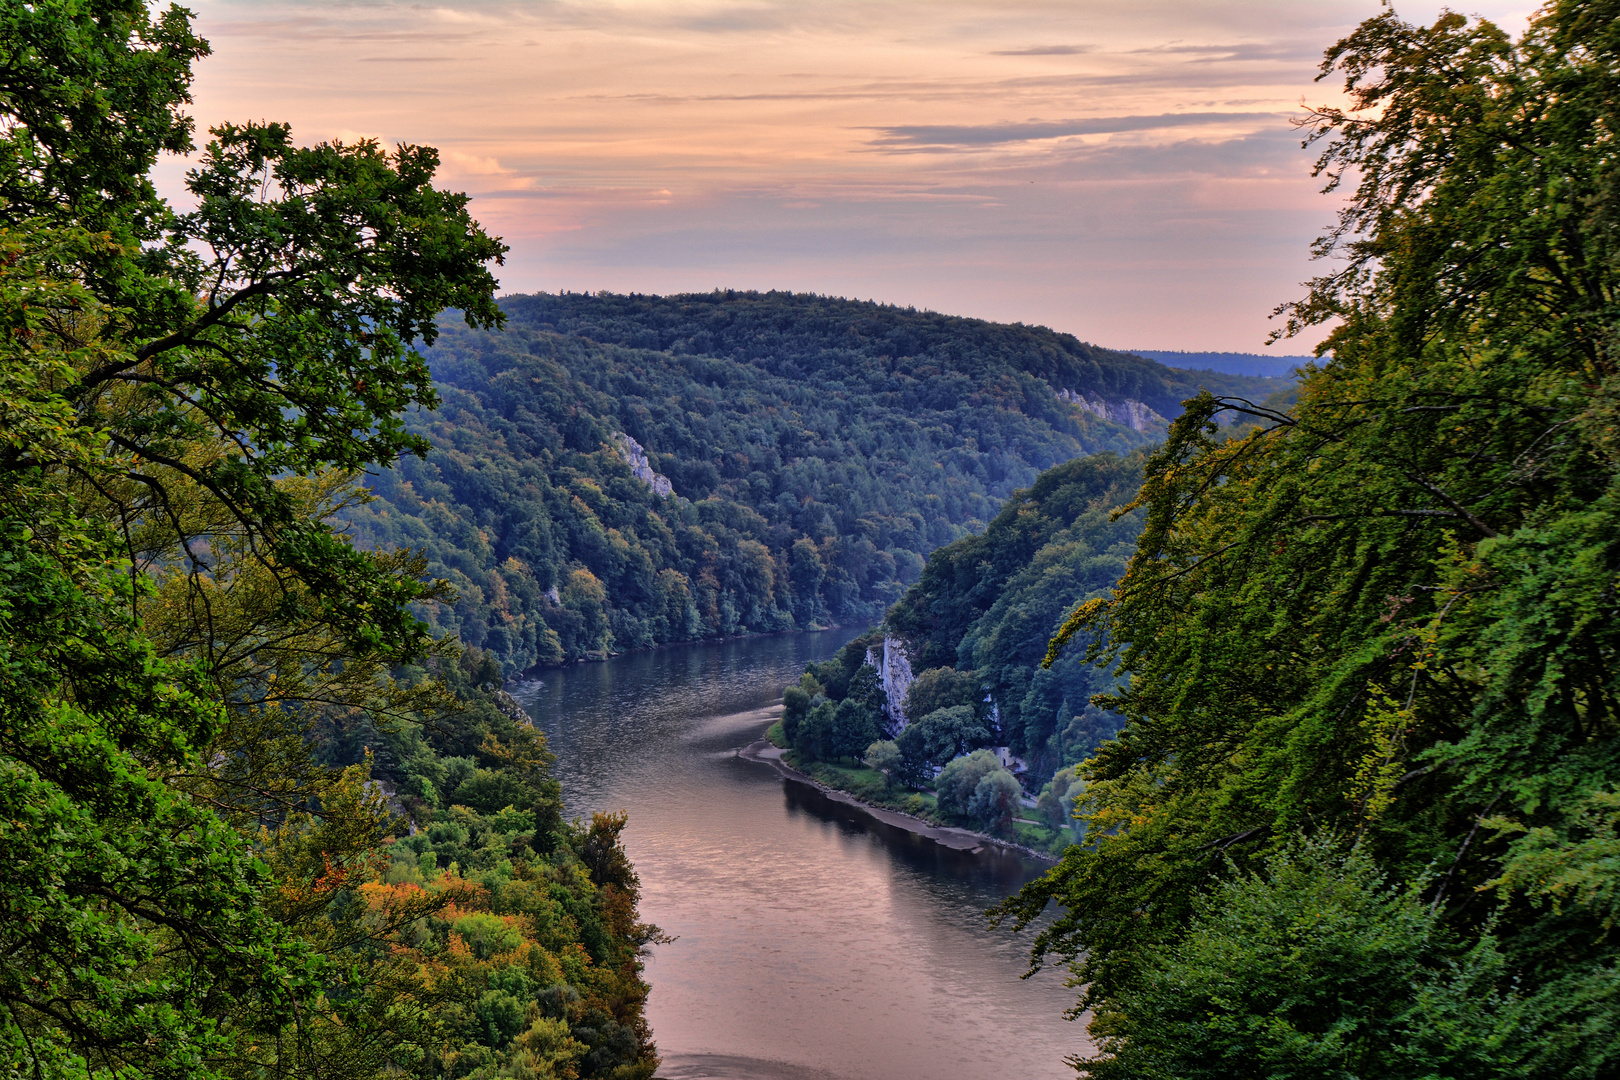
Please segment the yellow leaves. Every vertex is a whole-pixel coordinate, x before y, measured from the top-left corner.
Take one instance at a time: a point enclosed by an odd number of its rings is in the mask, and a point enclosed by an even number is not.
[[[1410,706],[1402,706],[1382,688],[1372,687],[1369,691],[1369,703],[1362,716],[1359,726],[1367,749],[1357,764],[1346,798],[1354,805],[1363,821],[1375,820],[1393,804],[1396,782],[1405,769],[1401,757],[1406,737],[1418,721]]]
[[[1094,624],[1111,602],[1105,598],[1094,598],[1083,603],[1068,617],[1050,642],[1047,653],[1042,663],[1042,668],[1050,668],[1062,651],[1079,631]]]

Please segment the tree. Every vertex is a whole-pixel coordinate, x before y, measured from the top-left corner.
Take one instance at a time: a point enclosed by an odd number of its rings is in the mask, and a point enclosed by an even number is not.
[[[897,737],[895,742],[899,760],[890,773],[891,779],[913,789],[919,789],[929,786],[934,774],[934,766],[929,751],[927,731],[914,725],[908,725]]]
[[[871,744],[881,733],[876,711],[868,705],[852,697],[846,697],[844,701],[840,702],[834,715],[834,731],[830,749],[834,757],[846,757],[858,759],[863,750]]]
[[[984,711],[984,694],[974,673],[959,671],[953,668],[941,667],[920,672],[907,692],[903,706],[904,715],[911,720],[920,720],[939,710],[959,706],[966,706],[977,711]]]
[[[957,705],[935,710],[907,727],[902,736],[903,741],[907,733],[915,731],[911,739],[920,741],[928,759],[935,764],[944,764],[962,755],[994,743],[995,733],[971,705]]]
[[[988,832],[1000,834],[1009,830],[1023,794],[1021,786],[1014,775],[1003,768],[992,772],[980,780],[967,804],[966,815]]]
[[[870,767],[884,773],[887,786],[892,786],[897,780],[896,770],[900,764],[902,756],[897,744],[891,740],[880,740],[868,745],[863,758]]]
[[[991,751],[982,749],[950,761],[935,780],[939,809],[946,815],[991,831],[1003,831],[1008,825],[1017,807],[1022,788]]]
[[[834,756],[838,745],[837,726],[837,715],[838,705],[828,699],[821,699],[809,711],[799,725],[793,744],[795,750],[812,760],[825,760]]]
[[[810,710],[813,698],[812,694],[798,686],[787,686],[783,693],[783,713],[782,718],[783,732],[789,744],[793,744],[796,740],[799,727]]]
[[[1510,1046],[1515,1029],[1528,1025],[1523,1001],[1498,989],[1504,959],[1490,935],[1466,950],[1451,942],[1436,912],[1422,895],[1424,882],[1394,889],[1364,852],[1322,841],[1301,843],[1269,860],[1262,871],[1234,875],[1198,900],[1187,932],[1175,948],[1154,947],[1142,960],[1152,975],[1120,1002],[1132,1018],[1128,1031],[1102,1032],[1098,1055],[1082,1063],[1091,1075],[1119,1080],[1165,1076],[1201,1080],[1247,1075],[1369,1075],[1401,1077],[1526,1075]]]
[[[1071,963],[1097,1030],[1124,1045],[1154,1040],[1140,1003],[1160,974],[1146,959],[1188,949],[1204,897],[1220,883],[1298,859],[1297,838],[1347,837],[1396,890],[1417,890],[1463,956],[1495,935],[1504,965],[1481,971],[1475,994],[1522,994],[1530,1022],[1515,1030],[1502,1060],[1530,1062],[1523,1075],[1607,1075],[1620,1059],[1610,1028],[1618,954],[1606,936],[1614,868],[1597,856],[1608,836],[1604,803],[1619,782],[1620,629],[1615,340],[1612,132],[1620,54],[1616,4],[1553,2],[1516,42],[1493,25],[1446,13],[1431,27],[1408,26],[1386,12],[1328,50],[1322,73],[1343,72],[1352,108],[1318,110],[1305,123],[1331,187],[1352,176],[1357,188],[1319,253],[1345,259],[1284,312],[1291,329],[1339,319],[1292,407],[1201,395],[1174,424],[1136,500],[1146,519],[1137,554],[1112,596],[1081,604],[1052,643],[1049,660],[1082,631],[1096,659],[1117,659],[1131,681],[1107,702],[1126,722],[1083,771],[1089,844],[1069,849],[1061,866],[1002,910],[1026,921],[1054,898],[1065,909],[1034,949]],[[1270,1052],[1242,1001],[1234,1020],[1255,1060]]]
[[[878,670],[864,661],[865,648],[862,647],[862,659],[850,679],[845,695],[845,699],[862,705],[877,718],[885,715],[888,703],[887,694]]]
[[[0,15],[0,46],[9,58],[0,103],[0,328],[0,667],[0,846],[13,873],[0,890],[0,1044],[19,1072],[220,1075],[237,1069],[361,1074],[383,1066],[374,1033],[419,1015],[386,1004],[397,973],[386,959],[351,983],[360,942],[379,949],[442,901],[406,901],[372,917],[350,902],[380,849],[389,814],[364,765],[317,767],[306,740],[315,724],[362,712],[377,721],[449,704],[433,685],[395,686],[392,666],[440,651],[408,605],[443,595],[411,555],[359,551],[324,520],[354,472],[426,446],[402,428],[399,411],[436,402],[416,343],[433,341],[439,309],[456,305],[477,326],[498,324],[488,264],[505,250],[466,214],[466,198],[433,188],[434,151],[363,143],[299,148],[282,125],[220,126],[186,181],[198,208],[178,215],[156,197],[149,175],[159,153],[192,150],[186,105],[191,62],[208,51],[179,7],[155,14],[132,0],[10,5]]]

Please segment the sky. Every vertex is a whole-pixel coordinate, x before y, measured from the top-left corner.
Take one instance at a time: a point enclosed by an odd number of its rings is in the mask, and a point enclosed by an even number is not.
[[[194,93],[199,132],[226,119],[289,121],[300,142],[366,138],[439,147],[442,185],[471,194],[474,216],[512,247],[500,275],[502,292],[593,291],[664,293],[730,288],[809,291],[1054,328],[1112,348],[1263,351],[1273,309],[1322,267],[1309,262],[1308,243],[1334,219],[1338,197],[1322,195],[1291,119],[1307,104],[1338,100],[1338,84],[1313,82],[1323,49],[1382,7],[1376,0],[1071,0],[1067,2],[679,0],[456,0],[442,4],[297,0],[190,0],[215,54],[199,63]],[[1532,4],[1492,0],[1459,8],[1520,31]],[[1432,21],[1439,3],[1398,4],[1408,21]],[[184,165],[168,162],[161,183],[177,194]],[[1308,352],[1314,339],[1293,339],[1270,351]]]

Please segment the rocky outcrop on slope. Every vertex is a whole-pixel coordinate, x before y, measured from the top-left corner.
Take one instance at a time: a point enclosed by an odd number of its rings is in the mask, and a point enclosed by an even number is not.
[[[661,497],[668,497],[672,492],[672,485],[668,478],[654,471],[644,449],[639,442],[627,434],[620,432],[614,436],[617,447],[629,466],[632,474],[650,486],[655,494]]]
[[[1116,402],[1112,402],[1068,389],[1060,389],[1056,391],[1058,398],[1076,405],[1100,418],[1127,426],[1138,433],[1164,427],[1169,421],[1143,402],[1128,398]]]
[[[902,707],[907,693],[916,679],[903,640],[885,634],[881,651],[875,646],[867,650],[866,663],[877,670],[887,699],[886,716],[891,732],[897,733],[907,725],[907,719]]]

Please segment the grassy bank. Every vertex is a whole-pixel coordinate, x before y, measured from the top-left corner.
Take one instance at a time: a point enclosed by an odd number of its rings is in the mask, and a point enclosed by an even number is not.
[[[766,732],[765,739],[785,751],[782,759],[785,763],[828,787],[846,792],[870,804],[904,813],[935,825],[961,827],[961,823],[947,818],[939,812],[936,797],[931,791],[917,791],[889,785],[883,773],[864,764],[854,765],[807,760],[788,746],[781,722],[777,720]],[[1042,822],[1015,820],[1007,833],[996,838],[1056,856],[1060,855],[1070,842],[1069,835]]]

